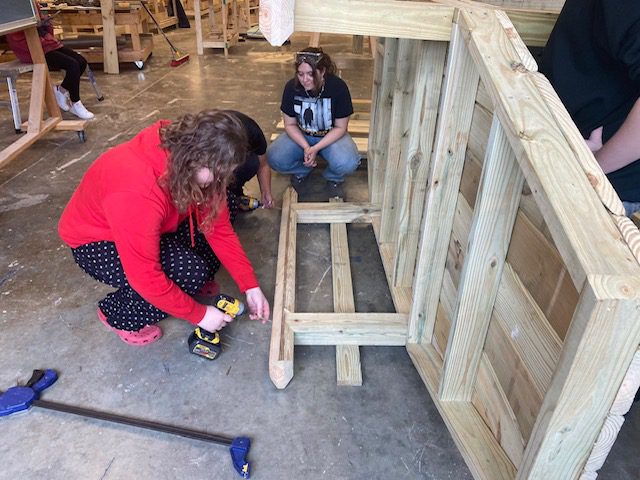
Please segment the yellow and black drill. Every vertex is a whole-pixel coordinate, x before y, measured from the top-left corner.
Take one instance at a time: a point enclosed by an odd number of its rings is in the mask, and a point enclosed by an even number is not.
[[[188,341],[189,351],[194,354],[213,361],[222,352],[219,332],[210,332],[198,327],[189,336]],[[245,305],[237,299],[228,295],[222,294],[218,294],[215,299],[214,306],[224,313],[234,318],[243,314],[245,310]]]

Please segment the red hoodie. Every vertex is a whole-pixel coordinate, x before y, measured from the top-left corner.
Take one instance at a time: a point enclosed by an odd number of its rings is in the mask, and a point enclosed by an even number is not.
[[[187,218],[187,214],[179,214],[167,191],[159,185],[158,179],[166,172],[167,154],[160,146],[159,128],[168,121],[159,121],[142,131],[131,140],[104,153],[89,168],[65,209],[58,226],[60,236],[64,242],[73,248],[92,242],[103,241],[115,242],[129,285],[147,301],[163,311],[197,325],[205,315],[206,307],[185,293],[161,271],[160,259],[160,235],[176,231],[179,223]],[[205,235],[214,252],[242,291],[259,286],[253,270],[230,223],[228,210],[225,201],[220,212]]]
[[[24,63],[33,63],[26,39],[24,31],[17,31],[19,32],[11,33],[6,35],[7,41],[11,49],[19,60]],[[54,37],[53,32],[53,26],[49,23],[46,34],[40,38],[44,54],[62,48],[63,44]],[[44,18],[36,1],[36,6],[38,15],[41,20]]]

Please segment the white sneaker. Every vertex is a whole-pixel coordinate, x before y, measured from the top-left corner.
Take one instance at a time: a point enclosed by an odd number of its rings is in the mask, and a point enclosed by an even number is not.
[[[94,118],[94,114],[87,110],[84,106],[80,100],[74,103],[73,103],[69,111],[71,113],[84,120],[89,120]]]
[[[60,90],[59,86],[54,86],[54,92],[57,103],[60,109],[66,112],[70,110],[71,104],[70,98],[68,92],[64,93]]]

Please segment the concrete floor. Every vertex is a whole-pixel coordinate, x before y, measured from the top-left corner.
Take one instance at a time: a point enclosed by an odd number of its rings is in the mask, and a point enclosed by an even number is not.
[[[169,33],[181,48],[191,53],[191,62],[179,68],[170,68],[168,47],[157,37],[154,54],[142,71],[127,65],[118,77],[95,72],[106,99],[98,104],[87,83],[82,86],[83,102],[98,118],[89,125],[87,142],[81,145],[74,133],[52,133],[0,171],[0,390],[26,380],[34,368],[54,368],[61,377],[42,397],[46,399],[233,436],[246,435],[253,439],[250,457],[255,479],[318,478],[343,479],[465,479],[472,478],[403,347],[361,347],[364,381],[363,387],[336,387],[334,349],[329,347],[296,347],[294,379],[284,391],[277,391],[269,379],[267,362],[270,327],[240,319],[223,332],[224,353],[213,363],[188,354],[185,341],[191,330],[190,324],[172,318],[162,322],[164,337],[155,344],[142,348],[128,347],[96,321],[96,302],[111,289],[88,278],[76,265],[55,232],[58,217],[85,170],[101,152],[128,139],[151,122],[210,107],[231,108],[246,112],[261,124],[268,138],[276,129],[282,86],[292,74],[291,53],[307,45],[308,35],[295,35],[291,45],[276,49],[261,41],[248,41],[234,48],[226,61],[220,52],[208,50],[203,57],[196,56],[194,31],[182,30]],[[225,448],[197,441],[37,409],[0,421],[0,479],[131,479],[237,478]],[[297,294],[299,311],[329,311],[332,306],[328,227],[303,225],[299,228]],[[371,229],[355,226],[349,230],[356,307],[361,311],[392,311],[392,305]],[[273,299],[280,210],[260,210],[241,216],[235,226],[268,298]],[[325,35],[322,44],[334,57],[355,98],[370,97],[372,59],[350,54],[350,38]],[[637,453],[640,414],[634,410],[600,478],[639,478],[640,464]],[[346,192],[349,200],[366,200],[366,169],[360,169],[347,181]],[[0,110],[0,148],[15,139],[9,113]],[[289,179],[274,174],[274,193],[278,201]],[[224,292],[236,295],[237,289],[226,273],[219,275]],[[321,179],[315,174],[309,199],[322,199]],[[29,75],[19,81],[21,98],[28,98]],[[258,194],[257,183],[251,183],[247,193]]]

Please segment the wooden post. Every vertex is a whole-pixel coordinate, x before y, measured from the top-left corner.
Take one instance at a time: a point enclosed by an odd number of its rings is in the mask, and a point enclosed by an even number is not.
[[[204,55],[203,40],[202,19],[201,15],[200,4],[200,0],[196,0],[194,3],[194,15],[196,34],[196,46],[198,55]],[[212,19],[214,14],[214,9],[210,0],[209,7],[209,15]]]
[[[355,313],[355,308],[347,236],[346,223],[331,223],[330,228],[331,241],[332,263],[333,297],[334,309],[335,313]],[[358,345],[336,345],[336,361],[337,385],[362,386],[362,378],[359,349]],[[329,203],[341,203],[342,199],[332,198]]]
[[[409,330],[409,343],[431,342],[443,278],[447,252],[454,216],[475,100],[480,77],[471,57],[468,53],[458,27],[454,24],[448,54],[448,63],[444,82],[436,137],[432,159],[431,171],[427,194],[420,246],[414,281],[413,292],[414,296],[411,311]]]
[[[287,324],[285,318],[286,311],[293,312],[295,308],[296,237],[297,224],[295,210],[290,207],[297,202],[297,192],[290,186],[284,193],[281,219],[276,279],[276,288],[274,298],[273,319],[269,358],[269,370],[270,378],[277,388],[282,389],[289,383],[293,376],[294,333]]]
[[[482,352],[502,273],[524,182],[524,177],[502,128],[496,117],[494,116],[482,172],[467,249],[458,292],[457,310],[451,326],[444,362],[440,390],[440,400],[470,401]]]
[[[640,281],[637,277],[625,277],[589,275],[586,281],[570,327],[567,333],[562,353],[550,386],[546,394],[518,472],[517,479],[540,478],[576,478],[581,471],[637,349],[640,335],[640,325],[638,321]]]
[[[406,146],[406,140],[409,128],[408,119],[408,111],[411,107],[414,92],[412,83],[416,60],[415,51],[416,40],[400,39],[399,42],[392,104],[391,108],[386,161],[386,174],[383,189],[383,197],[380,233],[378,240],[381,243],[394,243],[397,231],[398,209],[398,193],[404,169],[402,164],[403,156],[403,150]]]
[[[399,191],[397,251],[394,268],[394,282],[396,286],[407,287],[412,286],[425,198],[427,187],[431,155],[434,139],[439,101],[446,56],[447,46],[444,42],[434,42],[422,41],[419,46],[416,65],[415,93],[409,121],[410,126],[407,149],[403,153],[408,159],[403,163],[406,169]]]
[[[375,95],[372,100],[372,121],[370,128],[368,152],[369,176],[369,197],[371,203],[381,205],[383,197],[383,182],[387,161],[387,148],[389,137],[389,119],[393,97],[393,87],[395,78],[397,51],[398,53],[398,39],[386,38],[384,44],[384,55],[380,66],[381,72],[378,86],[374,83]]]
[[[115,74],[119,74],[119,66],[117,44],[116,40],[114,0],[100,0],[102,18],[103,32],[103,67],[105,73]]]

